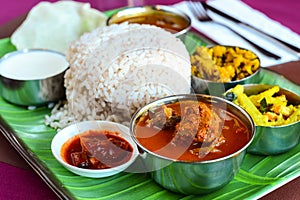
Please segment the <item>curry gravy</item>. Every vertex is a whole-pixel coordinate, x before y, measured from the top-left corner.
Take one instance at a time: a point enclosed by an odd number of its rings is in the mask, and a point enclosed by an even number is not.
[[[210,160],[217,159],[222,157],[227,156],[237,151],[247,144],[250,139],[250,134],[246,127],[244,123],[234,115],[228,112],[229,111],[222,110],[223,113],[221,118],[223,122],[222,131],[222,136],[225,138],[224,143],[221,144],[216,148],[220,151],[216,152],[212,152],[212,151],[205,156],[204,157],[200,157],[191,153],[191,148],[198,147],[198,148],[203,147],[205,148],[205,144],[194,142],[187,146],[185,145],[174,145],[172,142],[174,138],[174,130],[170,129],[159,129],[146,123],[147,119],[140,120],[137,124],[135,128],[135,135],[140,144],[148,150],[157,154],[168,158],[177,160],[190,162]],[[172,108],[180,114],[180,104],[176,103],[165,105]]]

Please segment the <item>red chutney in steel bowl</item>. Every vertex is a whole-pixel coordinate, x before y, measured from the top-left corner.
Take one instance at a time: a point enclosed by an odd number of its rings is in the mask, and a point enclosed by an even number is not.
[[[164,105],[150,110],[140,118],[135,128],[135,137],[141,145],[150,151],[161,156],[180,161],[194,162],[211,160],[221,158],[227,156],[236,152],[247,144],[251,138],[248,130],[245,125],[238,117],[231,113],[215,106],[213,107],[209,104],[201,102],[187,101],[183,103],[178,102]]]
[[[61,149],[61,155],[64,160],[69,164],[78,167],[88,169],[106,169],[118,166],[123,164],[129,161],[133,153],[133,148],[126,140],[119,136],[118,137],[118,132],[113,132],[105,130],[89,130],[82,133],[71,138],[64,143]]]

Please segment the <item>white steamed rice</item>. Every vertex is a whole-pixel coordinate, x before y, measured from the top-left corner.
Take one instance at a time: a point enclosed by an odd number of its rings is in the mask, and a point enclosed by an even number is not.
[[[85,34],[71,44],[67,56],[70,66],[69,70],[65,73],[65,82],[67,102],[63,105],[57,104],[52,111],[51,116],[46,116],[46,124],[56,128],[62,128],[71,123],[86,120],[108,120],[128,124],[131,116],[139,108],[156,99],[170,95],[186,93],[190,93],[190,82],[191,72],[189,55],[183,43],[172,34],[158,27],[149,25],[129,24],[125,23],[120,25],[113,25],[96,29],[90,33]]]

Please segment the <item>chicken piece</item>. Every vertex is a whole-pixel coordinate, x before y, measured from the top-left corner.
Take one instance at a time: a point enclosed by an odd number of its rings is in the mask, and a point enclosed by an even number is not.
[[[175,112],[172,108],[168,108],[168,107],[164,105],[160,107],[153,110],[149,110],[149,119],[145,122],[150,126],[152,126],[161,129],[171,129],[175,128],[176,124],[180,121],[181,117],[175,113]]]
[[[221,135],[222,129],[222,121],[218,115],[214,110],[210,108],[204,103],[200,102],[198,104],[190,102],[184,105],[181,122],[176,126],[175,134],[176,138],[174,142],[185,143],[191,144],[192,141],[200,143],[211,143],[215,141],[218,141]]]
[[[222,122],[223,122],[216,112],[212,109],[208,108],[206,104],[200,102],[199,105],[201,111],[200,112],[200,122],[198,128],[198,132],[196,136],[196,141],[199,142],[205,142],[210,143],[214,141],[220,137],[222,130]]]
[[[194,103],[188,102],[190,103],[182,103],[181,106],[182,110],[181,115],[181,119],[180,123],[177,124],[175,128],[175,134],[174,141],[172,141],[176,144],[181,143],[187,144],[191,144],[197,134],[200,120],[200,110],[198,104],[199,103]]]

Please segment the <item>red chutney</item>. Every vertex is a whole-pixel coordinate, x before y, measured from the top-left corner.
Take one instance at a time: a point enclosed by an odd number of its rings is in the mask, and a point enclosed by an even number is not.
[[[177,160],[190,162],[211,160],[223,157],[231,154],[242,148],[250,139],[250,134],[243,122],[234,115],[220,108],[214,108],[212,112],[216,113],[218,120],[212,117],[209,121],[212,125],[212,129],[217,126],[216,121],[220,120],[220,124],[221,136],[219,132],[216,140],[221,140],[210,152],[204,149],[209,147],[213,142],[204,143],[209,140],[198,140],[194,138],[186,146],[186,143],[176,142],[174,133],[174,129],[170,129],[158,128],[149,122],[149,120],[153,115],[154,111],[149,111],[148,114],[141,117],[135,128],[135,136],[141,145],[152,152],[165,157]],[[171,111],[167,108],[172,108],[173,112],[177,113],[176,117],[184,114],[184,106],[180,105],[176,103],[165,105],[165,113],[170,113]],[[198,117],[199,121],[196,125],[201,124],[209,114],[199,112],[200,117]],[[199,102],[200,108],[211,109],[210,105]],[[196,148],[202,152],[203,148],[205,153],[203,154],[194,154]],[[189,121],[186,129],[184,124],[182,129],[186,131],[193,122]],[[187,134],[183,134],[178,138],[182,141]],[[182,115],[180,120],[185,119]],[[187,116],[187,118],[192,118],[191,116]],[[192,113],[189,109],[188,113]],[[175,126],[175,130],[179,129]],[[188,104],[186,107],[191,107]],[[198,132],[204,132],[202,130]],[[174,118],[175,115],[171,116]],[[204,124],[203,126],[208,126]]]
[[[127,162],[131,157],[133,153],[133,147],[124,139],[118,136],[119,132],[112,132],[105,130],[89,130],[85,132],[75,136],[64,143],[61,150],[61,156],[68,164],[82,168],[91,169],[105,169],[115,167],[123,164]]]

